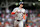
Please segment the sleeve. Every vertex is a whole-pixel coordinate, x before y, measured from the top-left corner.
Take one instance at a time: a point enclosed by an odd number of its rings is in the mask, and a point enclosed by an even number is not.
[[[14,8],[12,12],[16,12],[16,8]]]
[[[23,18],[25,21],[26,17],[26,13],[24,8],[23,13]]]
[[[24,8],[24,13],[26,13],[25,9]]]
[[[23,13],[26,13],[25,9],[24,8]]]
[[[16,10],[17,9],[14,9],[11,14],[11,15],[15,14]]]

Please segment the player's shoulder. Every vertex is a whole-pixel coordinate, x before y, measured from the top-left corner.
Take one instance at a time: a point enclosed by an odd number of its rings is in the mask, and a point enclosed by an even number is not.
[[[13,9],[18,9],[18,7],[17,7]]]
[[[24,8],[21,9],[26,10]]]

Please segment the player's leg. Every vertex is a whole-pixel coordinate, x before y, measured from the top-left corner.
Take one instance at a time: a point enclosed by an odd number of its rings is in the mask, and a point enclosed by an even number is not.
[[[23,27],[23,20],[19,22],[19,27]]]
[[[16,27],[17,23],[16,19],[14,22],[14,27]]]

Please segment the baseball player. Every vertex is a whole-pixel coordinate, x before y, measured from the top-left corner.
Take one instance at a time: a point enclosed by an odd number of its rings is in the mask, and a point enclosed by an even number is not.
[[[20,2],[19,5],[21,6],[14,8],[14,9],[11,14],[11,15],[15,14],[15,16],[14,27],[15,27],[18,23],[19,27],[23,27],[23,22],[24,24],[26,17],[25,19],[26,16],[25,9],[21,7],[23,7],[23,2]]]

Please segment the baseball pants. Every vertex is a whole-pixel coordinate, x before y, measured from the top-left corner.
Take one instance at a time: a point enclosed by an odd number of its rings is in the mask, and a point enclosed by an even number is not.
[[[16,27],[17,23],[19,27],[23,27],[23,20],[19,21],[19,23],[16,19],[14,22],[14,27]]]

